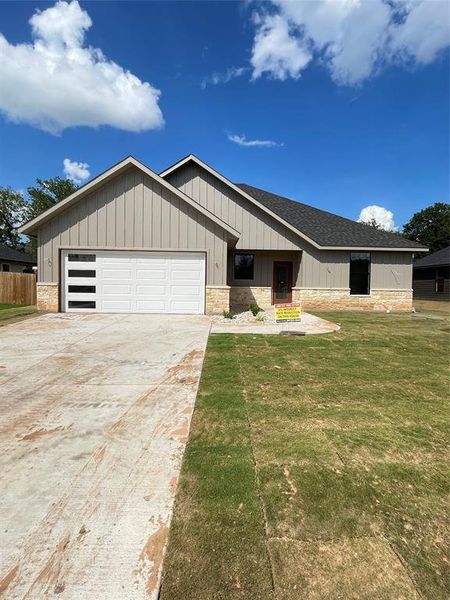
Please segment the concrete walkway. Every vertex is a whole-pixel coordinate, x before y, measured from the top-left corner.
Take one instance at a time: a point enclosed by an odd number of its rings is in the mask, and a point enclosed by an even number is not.
[[[0,508],[1,530],[0,595],[7,598],[109,600],[156,598],[181,459],[188,434],[210,323],[210,318],[200,316],[116,315],[48,315],[6,326],[0,332],[0,466],[2,477]]]

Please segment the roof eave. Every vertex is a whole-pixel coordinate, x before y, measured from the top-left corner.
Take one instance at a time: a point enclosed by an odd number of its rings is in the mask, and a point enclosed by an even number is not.
[[[428,252],[428,248],[406,247],[393,247],[371,246],[320,246],[320,249],[325,250],[330,250],[355,251],[353,252],[362,251],[368,252],[373,251],[379,251],[410,252]]]
[[[26,264],[34,265],[37,264],[37,260],[31,259],[30,260],[24,259],[14,259],[3,257],[0,256],[0,261],[5,262],[13,263]]]
[[[289,223],[259,202],[254,198],[193,154],[189,154],[184,157],[161,172],[160,175],[163,178],[180,168],[191,161],[202,167],[228,186],[235,191],[258,207],[306,241],[316,248],[322,250],[363,251],[388,251],[411,252],[428,252],[428,248],[406,247],[393,247],[342,246],[328,246],[322,245],[317,242]]]

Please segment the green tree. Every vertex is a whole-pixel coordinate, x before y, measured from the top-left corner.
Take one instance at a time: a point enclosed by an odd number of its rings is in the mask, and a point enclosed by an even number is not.
[[[406,223],[403,229],[403,236],[411,240],[421,243],[429,248],[430,254],[450,245],[450,204],[438,202],[414,214],[408,223]]]
[[[23,249],[23,245],[20,234],[18,232],[18,227],[24,222],[26,210],[26,203],[22,193],[14,191],[9,187],[0,187],[0,243],[11,248],[19,249]]]
[[[365,222],[365,224],[370,226],[371,227],[379,230],[383,230],[383,227],[377,222],[375,218],[371,218],[370,220]]]
[[[70,195],[78,189],[78,186],[68,179],[63,179],[58,176],[46,180],[36,179],[37,185],[27,189],[29,200],[27,210],[27,220],[33,219],[49,208],[53,206]]]

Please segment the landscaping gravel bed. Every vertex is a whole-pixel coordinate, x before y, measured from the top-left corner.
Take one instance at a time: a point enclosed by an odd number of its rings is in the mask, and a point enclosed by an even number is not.
[[[302,317],[300,322],[296,322],[276,323],[274,309],[268,309],[259,313],[256,317],[249,311],[236,311],[233,315],[232,319],[226,318],[222,315],[216,315],[212,316],[212,333],[222,333],[226,332],[235,333],[246,333],[250,332],[259,333],[279,333],[286,330],[303,331],[308,334],[321,333],[325,333],[339,330],[339,325],[330,322],[308,313],[302,312]]]

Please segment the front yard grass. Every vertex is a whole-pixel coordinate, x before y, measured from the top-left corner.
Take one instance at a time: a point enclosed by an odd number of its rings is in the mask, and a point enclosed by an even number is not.
[[[5,303],[0,303],[0,326],[5,324],[19,320],[24,317],[31,315],[37,312],[37,308],[33,305],[29,306],[25,306]]]
[[[448,299],[440,300],[419,300],[415,299],[413,304],[416,311],[420,313],[427,312],[436,313],[444,313],[449,316],[450,312],[450,302]]]
[[[161,589],[161,600],[244,599],[402,599],[416,598],[443,599],[449,597],[449,506],[448,315],[428,318],[408,315],[350,313],[320,314],[342,325],[340,333],[301,337],[241,335],[211,335],[209,340],[200,388],[178,488]]]

